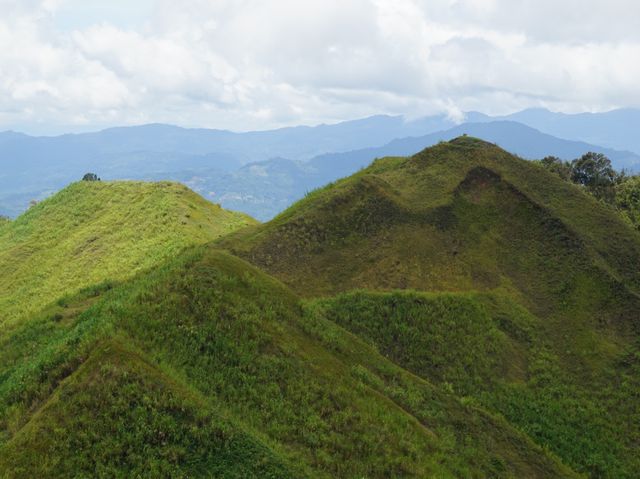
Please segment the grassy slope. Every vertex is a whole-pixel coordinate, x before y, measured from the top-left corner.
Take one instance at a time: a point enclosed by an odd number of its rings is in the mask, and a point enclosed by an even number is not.
[[[567,184],[532,163],[518,159],[497,147],[469,138],[462,138],[426,150],[410,158],[385,158],[353,176],[315,192],[270,222],[228,237],[222,244],[271,272],[304,295],[330,294],[357,287],[463,290],[473,287],[491,288],[510,272],[488,262],[495,256],[496,247],[519,248],[515,242],[528,239],[508,236],[508,221],[514,220],[538,235],[551,234],[556,243],[554,250],[565,248],[570,254],[574,238],[581,250],[576,252],[634,290],[640,289],[640,271],[635,266],[640,260],[640,236],[607,208],[573,185]]]
[[[79,369],[66,379],[5,448],[0,457],[0,470],[12,477],[177,477],[212,476],[228,478],[274,478],[295,477],[288,467],[277,460],[274,454],[257,441],[235,428],[208,407],[207,403],[195,393],[165,375],[134,351],[125,348],[117,342],[111,341],[99,345]]]
[[[149,272],[120,284],[98,284],[58,301],[0,335],[0,477],[16,470],[22,477],[66,475],[70,471],[100,470],[104,474],[204,475],[204,470],[242,477],[576,477],[553,457],[593,477],[633,477],[638,466],[640,367],[637,338],[638,237],[606,209],[576,189],[490,145],[464,138],[426,151],[411,159],[393,158],[378,161],[367,170],[313,194],[269,224],[247,229],[220,242],[278,276],[304,297],[327,295],[364,287],[374,289],[413,288],[454,293],[356,292],[300,303],[296,295],[274,279],[243,262],[207,247],[190,251]],[[76,259],[61,265],[61,270],[75,268]],[[72,206],[62,218],[78,213]]]
[[[238,259],[203,247],[186,253],[159,268],[116,287],[93,288],[51,307],[16,331],[0,346],[0,426],[5,438],[0,441],[0,475],[20,466],[18,477],[48,476],[63,477],[67,471],[87,471],[94,467],[105,475],[141,471],[144,478],[156,471],[183,476],[197,467],[233,477],[268,477],[264,471],[283,477],[577,477],[568,469],[497,416],[395,366],[362,341],[308,308],[302,308],[296,296],[275,280]]]
[[[0,324],[38,310],[61,295],[107,280],[123,279],[173,256],[186,246],[204,243],[254,221],[244,215],[226,211],[206,201],[182,185],[166,183],[116,182],[80,182],[71,185],[53,197],[39,204],[8,225],[0,226]]]
[[[389,314],[387,297],[368,296],[373,305],[360,311],[360,300],[336,300],[330,319],[362,335],[365,324],[377,325],[376,343],[388,357],[425,378],[449,385],[500,413],[575,468],[596,477],[632,477],[638,468],[637,445],[640,440],[640,415],[635,404],[640,393],[638,370],[638,336],[640,237],[613,212],[572,185],[568,185],[539,168],[486,143],[466,137],[427,150],[411,158],[380,159],[364,171],[314,193],[271,222],[232,235],[220,243],[278,277],[306,297],[327,296],[360,288],[379,290],[410,289],[485,295],[492,303],[516,305],[497,317],[498,329],[479,334],[488,319],[471,311],[459,311],[466,303],[451,307],[450,315],[432,315],[427,307],[398,307],[402,313]],[[495,337],[513,336],[513,318],[527,318],[533,336],[530,341],[495,341]],[[414,315],[426,318],[431,329],[416,330],[407,324]],[[446,365],[453,357],[467,363],[465,368],[451,372]],[[451,324],[473,326],[473,320],[481,323],[452,337]],[[470,334],[483,340],[468,345],[463,339]],[[398,322],[392,335],[381,323]],[[438,338],[448,338],[434,351],[429,349]],[[484,368],[484,375],[476,376],[475,366]],[[485,364],[492,356],[496,362],[492,369]]]
[[[640,391],[640,356],[634,347],[621,351],[615,362],[603,366],[593,383],[584,384],[576,379],[556,353],[540,323],[525,310],[507,299],[484,293],[429,294],[413,292],[376,293],[361,291],[310,302],[307,307],[316,315],[343,326],[364,339],[388,358],[418,375],[503,415],[510,423],[519,427],[537,442],[550,447],[572,467],[593,477],[633,477],[640,466],[637,451],[640,410],[635,399]]]

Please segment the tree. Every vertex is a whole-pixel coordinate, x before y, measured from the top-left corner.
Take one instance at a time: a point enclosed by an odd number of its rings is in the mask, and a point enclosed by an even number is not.
[[[588,189],[594,196],[609,203],[614,203],[615,199],[615,186],[620,180],[621,176],[613,168],[610,161],[604,154],[592,152],[588,152],[580,158],[575,160],[571,164],[571,179],[573,182],[581,185]]]
[[[571,163],[564,161],[557,157],[553,156],[548,156],[540,160],[540,164],[546,169],[551,172],[556,174],[566,181],[571,181],[572,172]]]
[[[637,229],[640,230],[640,176],[633,176],[629,177],[625,177],[615,188],[615,202],[616,206],[620,211],[623,217]]]
[[[99,177],[94,173],[87,173],[83,176],[82,181],[101,181]]]

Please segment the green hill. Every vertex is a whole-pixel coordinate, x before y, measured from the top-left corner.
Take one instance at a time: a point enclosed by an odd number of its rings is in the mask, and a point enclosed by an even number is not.
[[[182,185],[169,183],[113,182],[77,182],[32,208],[14,221],[0,227],[0,324],[38,310],[61,296],[104,281],[124,279],[174,256],[186,246],[204,243],[255,221],[242,214],[226,211],[208,202]]]
[[[576,470],[597,477],[632,477],[639,468],[637,444],[640,439],[640,414],[633,399],[640,393],[638,371],[640,290],[640,237],[611,209],[531,163],[521,160],[493,145],[464,136],[426,150],[410,158],[384,158],[354,176],[317,191],[269,223],[244,230],[221,240],[221,245],[281,279],[302,296],[326,298],[316,302],[328,319],[367,339],[388,358],[416,374],[477,401],[505,418]],[[444,296],[398,296],[397,289],[439,292]],[[376,290],[386,294],[342,295],[355,289]],[[491,317],[488,312],[498,305],[504,310]]]
[[[517,277],[519,270],[534,269],[548,276],[555,275],[557,261],[571,263],[576,256],[583,258],[584,267],[597,267],[605,275],[635,291],[640,291],[640,237],[606,206],[534,164],[517,158],[493,145],[466,136],[447,143],[442,143],[409,158],[383,158],[353,176],[314,192],[270,222],[231,236],[223,245],[277,276],[303,295],[330,294],[359,287],[443,290],[491,289],[499,286],[516,291],[532,287],[538,292],[549,287],[544,284],[528,285]],[[553,243],[552,251],[534,251],[540,243]],[[517,255],[530,264],[508,264],[508,260]]]
[[[11,327],[0,328],[0,477],[82,477],[545,478],[634,478],[640,468],[640,348],[638,318],[640,307],[640,236],[607,207],[539,167],[480,140],[463,137],[408,158],[383,158],[359,173],[313,193],[269,223],[234,229],[251,221],[212,206],[181,186],[162,184],[77,184],[0,229],[0,244],[22,244],[0,262],[12,278],[1,311],[10,311]],[[107,202],[119,188],[128,191],[119,201]],[[32,263],[12,262],[18,251]]]
[[[0,402],[2,439],[0,443],[0,474],[12,471],[18,477],[65,477],[97,471],[105,476],[180,477],[191,476],[238,477],[578,477],[498,416],[398,367],[363,342],[313,311],[301,308],[298,299],[282,284],[238,259],[203,247],[186,253],[155,270],[109,290],[93,289],[52,307],[3,340],[0,350]]]

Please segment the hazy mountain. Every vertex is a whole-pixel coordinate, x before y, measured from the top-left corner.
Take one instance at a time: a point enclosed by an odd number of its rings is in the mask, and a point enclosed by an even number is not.
[[[215,172],[185,172],[180,176],[170,178],[184,182],[211,200],[220,203],[226,208],[243,211],[260,220],[268,220],[311,190],[344,176],[350,175],[370,163],[373,159],[388,156],[405,156],[414,154],[429,146],[466,134],[478,137],[496,144],[527,159],[539,159],[551,154],[567,160],[576,158],[589,151],[601,152],[610,157],[617,168],[637,169],[640,164],[640,156],[629,152],[622,152],[585,143],[559,139],[515,122],[500,122],[465,124],[447,130],[422,136],[395,140],[384,146],[318,156],[306,162],[277,159],[246,165],[238,170],[220,175]]]
[[[640,160],[638,155],[575,141],[563,140],[511,122],[488,122],[489,118],[476,114],[469,115],[483,122],[456,126],[445,115],[406,121],[402,117],[378,116],[336,124],[242,133],[217,130],[189,129],[160,125],[108,129],[100,132],[52,137],[34,137],[12,132],[0,133],[0,214],[15,216],[25,209],[31,200],[40,200],[92,170],[105,179],[162,179],[186,181],[200,192],[230,208],[236,208],[263,219],[269,218],[311,189],[355,171],[377,156],[412,154],[441,140],[448,140],[465,132],[496,143],[526,158],[540,158],[549,154],[570,160],[590,150],[606,153],[618,168],[633,168]],[[272,158],[280,159],[257,168],[252,165]]]
[[[569,114],[551,112],[545,109],[528,109],[510,115],[499,117],[493,117],[473,112],[467,114],[467,120],[475,122],[482,121],[509,120],[519,122],[555,136],[568,139],[579,140],[620,150],[628,150],[640,154],[640,109],[622,109],[601,113],[591,113]]]
[[[80,178],[88,171],[94,171],[104,178],[157,178],[159,173],[204,169],[219,171],[232,171],[244,164],[279,157],[294,159],[308,159],[323,153],[346,151],[373,146],[381,146],[395,138],[422,134],[451,126],[452,122],[443,116],[431,117],[406,122],[402,117],[381,115],[332,125],[306,126],[242,133],[219,130],[189,129],[157,124],[109,129],[94,133],[72,134],[53,137],[35,137],[13,132],[0,133],[0,214],[16,215],[25,209],[31,199],[39,200]]]

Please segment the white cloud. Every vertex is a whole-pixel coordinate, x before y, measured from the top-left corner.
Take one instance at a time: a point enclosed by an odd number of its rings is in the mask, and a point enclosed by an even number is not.
[[[640,77],[640,29],[636,27],[640,4],[632,0],[553,1],[549,0],[197,0],[144,2],[151,15],[133,25],[122,21],[124,3],[92,0],[79,10],[77,0],[0,0],[0,128],[68,128],[158,121],[197,126],[248,129],[346,119],[377,113],[399,113],[413,116],[441,111],[458,118],[461,111],[474,109],[498,114],[534,105],[572,111],[640,105],[640,93],[634,80]],[[77,10],[79,17],[67,22],[73,29],[60,28],[56,15]],[[138,20],[144,10],[134,12]],[[85,13],[90,2],[92,15]]]

